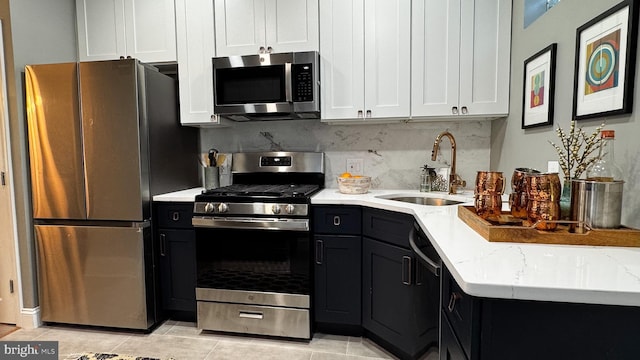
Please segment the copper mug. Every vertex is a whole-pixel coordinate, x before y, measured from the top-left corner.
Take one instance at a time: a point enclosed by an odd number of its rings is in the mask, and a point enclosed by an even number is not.
[[[528,195],[527,195],[525,178],[527,174],[540,174],[540,171],[530,168],[516,168],[513,173],[511,180],[512,193],[510,194],[509,203],[512,216],[524,219],[527,219],[527,203]]]
[[[561,182],[558,173],[529,173],[525,175],[526,190],[528,201],[559,201],[561,194]]]
[[[528,200],[527,205],[527,220],[533,225],[535,224],[536,229],[543,230],[555,230],[557,227],[557,221],[560,220],[560,206],[559,201],[533,200]]]
[[[502,172],[492,171],[478,171],[476,177],[475,188],[474,195],[502,195],[504,192],[505,184],[505,180]]]
[[[541,173],[537,174],[527,174],[525,177],[527,196],[527,220],[533,224],[536,224],[536,228],[542,230],[555,230],[557,226],[557,221],[560,220],[560,207],[561,185],[558,173]]]
[[[502,205],[502,197],[500,194],[496,194],[484,195],[479,194],[475,196],[475,206],[476,214],[482,218],[486,219],[490,217],[497,217],[501,215]]]

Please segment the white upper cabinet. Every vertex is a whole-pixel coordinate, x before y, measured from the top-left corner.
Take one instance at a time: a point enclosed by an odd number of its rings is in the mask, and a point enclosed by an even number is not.
[[[174,0],[76,0],[79,61],[106,60],[117,59],[121,57],[130,57],[138,59],[143,62],[165,62],[176,61],[176,41]]]
[[[321,94],[321,116],[324,121],[348,119],[361,120],[387,118],[408,118],[410,113],[410,40],[411,0],[321,0],[320,5],[320,18]]]
[[[411,117],[496,117],[508,115],[509,95],[511,13],[511,0],[413,0],[412,31],[412,68]]]
[[[217,56],[226,56],[256,54],[265,52],[278,53],[300,51],[317,51],[319,39],[318,20],[318,0],[214,0],[215,6],[215,20],[216,50]]]
[[[182,125],[219,125],[219,118],[213,115],[213,104],[212,59],[215,55],[214,22],[213,0],[176,0],[176,23],[179,88],[180,110],[180,117]]]

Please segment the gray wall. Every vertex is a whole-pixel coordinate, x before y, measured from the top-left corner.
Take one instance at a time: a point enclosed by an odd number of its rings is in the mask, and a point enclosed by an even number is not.
[[[77,61],[75,6],[75,0],[9,0],[13,52],[13,65],[15,81],[7,85],[16,96],[10,103],[11,112],[10,127],[14,181],[16,192],[16,206],[22,288],[23,304],[24,308],[32,308],[38,305],[37,292],[37,285],[35,277],[35,250],[32,232],[31,211],[29,192],[27,141],[25,125],[23,78],[24,66],[28,64]]]
[[[548,141],[559,141],[554,128],[561,127],[568,130],[572,115],[573,88],[576,39],[576,29],[619,2],[619,0],[584,1],[574,0],[563,0],[525,29],[523,27],[523,1],[513,1],[510,117],[492,122],[491,141],[491,166],[510,175],[515,167],[531,167],[547,170],[547,160],[557,160],[557,154]],[[640,207],[640,146],[640,126],[638,118],[640,103],[640,92],[635,89],[634,100],[634,111],[629,115],[578,121],[577,125],[590,134],[604,121],[607,129],[616,130],[615,156],[616,162],[626,171],[625,178],[623,208],[623,224],[640,229],[640,217],[636,214]],[[546,126],[534,129],[521,130],[524,60],[554,42],[557,43],[555,102],[553,126]],[[640,87],[639,72],[640,61],[636,61],[635,88]]]

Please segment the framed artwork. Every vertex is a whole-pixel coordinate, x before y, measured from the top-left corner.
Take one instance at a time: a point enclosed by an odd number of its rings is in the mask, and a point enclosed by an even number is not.
[[[556,50],[558,44],[553,43],[524,61],[523,98],[522,125],[523,129],[553,124],[554,98],[555,76]]]
[[[573,108],[573,119],[578,120],[629,113],[632,111],[636,55],[637,33],[637,0],[626,0],[603,13],[577,29],[576,44]]]

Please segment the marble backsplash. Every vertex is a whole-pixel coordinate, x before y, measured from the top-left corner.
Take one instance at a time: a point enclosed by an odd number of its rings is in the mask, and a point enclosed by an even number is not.
[[[418,189],[421,167],[426,164],[432,167],[449,167],[451,160],[451,145],[448,138],[443,138],[437,162],[431,161],[431,153],[436,136],[441,132],[447,130],[454,135],[456,142],[456,171],[467,183],[467,188],[472,188],[477,170],[489,170],[490,152],[491,122],[470,120],[460,121],[350,125],[331,125],[315,120],[292,120],[288,121],[231,123],[229,127],[217,128],[203,128],[200,132],[200,147],[203,152],[212,147],[224,152],[273,151],[320,151],[325,153],[326,177],[326,188],[337,188],[335,177],[346,171],[346,159],[364,159],[364,175],[372,176],[372,188],[389,189]]]

